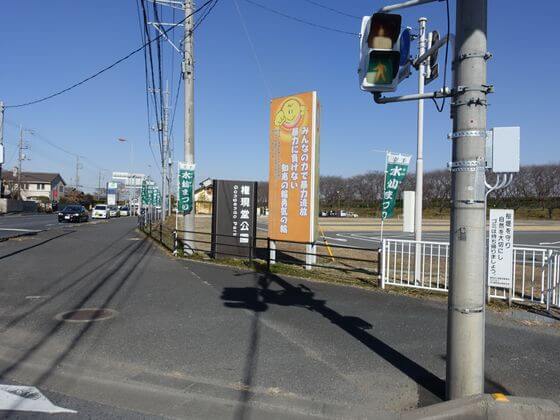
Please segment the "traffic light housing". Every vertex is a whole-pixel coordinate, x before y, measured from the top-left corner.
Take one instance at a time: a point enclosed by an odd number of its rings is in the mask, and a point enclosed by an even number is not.
[[[435,50],[426,61],[425,65],[426,67],[425,81],[424,82],[426,86],[428,84],[437,78],[439,74],[438,57],[438,50]],[[439,32],[434,30],[428,36],[428,42],[427,49],[430,49],[433,45],[439,41],[440,37]]]
[[[398,81],[397,77],[401,63],[401,54],[399,42],[401,25],[401,16],[396,14],[376,13],[369,17],[364,17],[362,21],[359,75],[360,86],[362,90],[373,92],[388,92],[395,91],[397,87]]]

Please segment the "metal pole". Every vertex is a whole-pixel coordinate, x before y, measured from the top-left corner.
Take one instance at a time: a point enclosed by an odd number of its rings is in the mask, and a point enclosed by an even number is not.
[[[453,132],[452,160],[456,169],[452,170],[452,208],[450,238],[450,278],[448,304],[447,352],[447,377],[446,383],[448,399],[456,399],[484,392],[484,371],[485,283],[484,279],[485,197],[484,169],[485,151],[486,113],[486,91],[482,88],[486,83],[487,36],[487,0],[457,0],[456,21],[457,42],[455,47],[454,70],[454,89],[462,85],[470,89],[455,93],[452,104]],[[477,130],[482,134],[477,136],[471,133]],[[472,169],[474,161],[478,166]]]
[[[134,173],[134,157],[133,140],[130,140],[131,151],[130,160],[130,173],[132,180],[133,185],[132,187],[132,191],[129,191],[129,215],[131,215],[133,211],[133,208],[135,196],[135,182],[136,184]]]
[[[416,246],[415,253],[415,282],[419,282],[421,274],[421,246],[418,242],[422,240],[423,182],[423,143],[424,121],[424,99],[418,100],[417,125],[417,148],[416,171],[415,209],[414,224]],[[418,19],[419,25],[418,54],[420,57],[424,54],[426,47],[426,31],[427,19],[423,17]],[[424,93],[424,83],[426,68],[425,62],[422,62],[419,67],[418,76],[418,94],[421,95]]]
[[[389,150],[385,151],[385,162],[384,173],[383,190],[383,194],[385,193],[386,183],[387,168],[388,162],[388,158]],[[381,221],[380,240],[381,244],[383,242],[384,224],[383,212],[383,208],[381,208]],[[381,203],[383,207],[383,204],[384,196],[382,196],[381,199]]]
[[[188,164],[195,164],[194,147],[194,74],[193,27],[194,19],[191,15],[193,11],[193,5],[192,0],[185,0],[185,16],[187,17],[184,23],[185,29],[183,47],[184,51],[183,62],[184,94],[185,105],[184,108],[184,161]],[[184,248],[185,254],[189,255],[193,253],[194,245],[193,241],[194,237],[195,223],[194,214],[195,210],[194,197],[190,197],[193,204],[193,209],[190,214],[185,214],[183,218],[183,230]]]
[[[0,101],[0,149],[2,149],[3,143],[3,139],[4,119],[4,105],[3,101]],[[4,190],[1,174],[2,176],[2,161],[5,155],[1,155],[3,156],[0,156],[0,198],[2,198],[4,194]],[[4,153],[3,150],[2,153]]]

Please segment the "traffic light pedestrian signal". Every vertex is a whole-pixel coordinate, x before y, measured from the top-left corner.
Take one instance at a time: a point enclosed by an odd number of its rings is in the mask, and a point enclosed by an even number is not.
[[[360,61],[359,71],[360,85],[363,90],[374,92],[384,92],[396,90],[398,82],[397,75],[402,62],[401,58],[400,43],[401,16],[396,14],[376,13],[369,17],[364,17],[362,23]]]

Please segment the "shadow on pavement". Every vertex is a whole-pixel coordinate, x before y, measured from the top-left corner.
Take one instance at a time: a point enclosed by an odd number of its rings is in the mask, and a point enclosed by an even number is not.
[[[78,271],[83,267],[82,261],[74,268],[60,276],[55,280],[47,284],[35,293],[39,295],[49,291],[51,292],[49,297],[39,301],[30,308],[13,318],[4,327],[0,327],[0,334],[12,328],[28,316],[58,297],[70,289],[76,286],[103,267],[107,267],[115,258],[113,254],[99,263],[82,275],[78,277],[62,288],[58,290],[53,290],[53,287],[65,280]],[[107,251],[116,243],[126,237],[130,231],[127,231],[125,234],[111,242],[100,251],[88,258],[93,261]],[[123,254],[136,244],[131,243],[119,252]]]
[[[112,287],[107,296],[97,307],[104,308],[108,307],[123,287],[130,279],[132,274],[146,262],[145,258],[149,251],[153,249],[150,242],[146,238],[140,242],[135,243],[133,247],[125,253],[113,260],[112,268],[106,272],[80,300],[68,310],[76,310],[84,308],[88,301],[96,295],[102,287],[106,285],[115,278],[120,277],[120,280]],[[62,320],[58,320],[37,342],[30,347],[16,360],[0,372],[0,378],[4,379],[8,375],[17,369],[20,364],[24,363],[29,359],[45,345],[51,337],[57,334],[66,323]],[[33,382],[33,385],[39,386],[47,380],[51,374],[78,344],[96,323],[91,322],[83,324],[67,346],[58,355],[49,365],[40,377]],[[132,257],[138,252],[138,254],[133,260]]]
[[[266,311],[270,305],[291,306],[303,308],[317,313],[352,336],[382,358],[418,384],[419,388],[420,406],[442,401],[445,397],[445,381],[441,379],[417,363],[365,330],[369,329],[373,326],[359,317],[342,315],[329,307],[325,300],[315,299],[313,290],[302,284],[295,286],[284,279],[271,273],[265,274],[255,274],[257,278],[255,287],[227,287],[223,289],[221,298],[225,301],[224,305],[231,308],[240,308],[253,311],[255,316],[252,326],[250,346],[247,356],[245,366],[243,389],[241,393],[236,418],[241,419],[246,417],[246,404],[250,397],[250,389],[255,373],[258,342],[258,317],[259,313]],[[272,290],[268,288],[272,283],[281,286],[282,290]]]
[[[0,260],[19,254],[23,252],[37,247],[54,240],[67,235],[76,231],[74,230],[63,230],[63,233],[34,244],[14,251],[10,253],[2,255],[0,255]]]

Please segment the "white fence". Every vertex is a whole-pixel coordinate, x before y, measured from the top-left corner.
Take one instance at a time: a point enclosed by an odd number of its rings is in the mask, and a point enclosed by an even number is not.
[[[449,243],[443,242],[419,241],[395,239],[384,239],[382,246],[382,258],[381,283],[383,288],[387,285],[426,289],[447,292],[448,282]],[[541,248],[514,247],[513,254],[513,283],[511,291],[501,288],[489,288],[489,294],[491,298],[538,302],[556,306],[560,306],[560,252]]]

